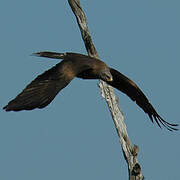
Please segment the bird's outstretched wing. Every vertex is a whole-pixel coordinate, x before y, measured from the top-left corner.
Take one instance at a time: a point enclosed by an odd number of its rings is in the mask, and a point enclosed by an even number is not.
[[[70,82],[75,76],[75,74],[70,66],[66,67],[68,64],[63,61],[62,61],[47,71],[40,75],[29,84],[16,98],[11,101],[3,108],[7,111],[31,110],[37,108],[42,108],[46,106],[53,100],[60,90],[67,86]]]
[[[161,124],[169,130],[172,131],[172,130],[176,130],[178,129],[174,127],[179,125],[175,124],[173,124],[169,123],[159,116],[159,115],[151,104],[147,98],[137,85],[131,80],[127,77],[116,70],[111,68],[110,67],[110,71],[113,77],[113,81],[109,82],[106,82],[110,85],[121,91],[131,98],[132,100],[136,102],[138,106],[139,106],[143,109],[145,113],[147,113],[152,122],[155,120],[159,127],[161,127]]]

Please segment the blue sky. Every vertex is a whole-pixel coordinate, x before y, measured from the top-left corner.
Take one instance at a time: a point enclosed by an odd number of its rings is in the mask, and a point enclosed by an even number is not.
[[[88,180],[93,179],[127,179],[128,175],[126,162],[123,158],[119,141],[113,122],[106,104],[100,95],[96,80],[86,81],[75,79],[68,87],[61,92],[49,106],[42,110],[24,111],[17,113],[13,112],[7,113],[0,109],[0,170],[0,180],[32,180],[84,179]],[[180,14],[179,8],[180,4],[179,0],[156,0],[102,1],[92,0],[80,2],[86,13],[91,34],[100,57],[110,66],[115,68],[129,77],[137,83],[145,93],[161,116],[169,122],[180,123],[179,113],[179,97],[180,87],[179,82],[180,52],[180,24],[179,20]],[[8,101],[15,97],[23,88],[39,74],[56,64],[59,61],[29,56],[34,52],[45,50],[61,52],[72,51],[87,54],[75,20],[67,1],[57,0],[48,1],[38,0],[25,1],[21,0],[12,1],[8,0],[2,0],[0,8],[0,20],[1,24],[0,33],[1,64],[0,68],[1,86],[0,108],[6,105]],[[179,167],[180,137],[179,132],[169,132],[164,129],[159,129],[156,124],[152,124],[145,113],[125,95],[120,92],[116,91],[120,101],[120,105],[124,113],[129,135],[133,144],[138,144],[140,151],[138,159],[142,166],[143,174],[148,179],[172,180],[179,179]]]

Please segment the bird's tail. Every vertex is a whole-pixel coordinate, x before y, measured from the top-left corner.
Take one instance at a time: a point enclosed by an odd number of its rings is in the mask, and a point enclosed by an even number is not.
[[[64,58],[66,55],[66,53],[61,53],[51,52],[45,51],[43,52],[37,52],[32,54],[32,55],[42,57],[44,57],[56,59],[64,59]]]

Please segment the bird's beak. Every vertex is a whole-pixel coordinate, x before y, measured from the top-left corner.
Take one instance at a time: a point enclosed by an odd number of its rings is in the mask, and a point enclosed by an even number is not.
[[[111,74],[109,69],[108,68],[104,69],[100,74],[100,77],[102,78],[99,78],[105,81],[109,82],[113,81],[113,76]]]
[[[111,81],[109,82],[113,81],[113,79],[111,76],[108,81]]]

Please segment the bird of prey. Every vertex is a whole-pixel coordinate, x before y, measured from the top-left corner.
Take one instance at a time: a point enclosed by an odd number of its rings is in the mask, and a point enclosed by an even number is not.
[[[166,121],[158,114],[147,98],[138,86],[131,80],[127,77],[116,70],[107,66],[104,62],[99,59],[84,55],[80,54],[67,52],[68,53],[62,53],[50,52],[44,51],[46,52],[39,52],[32,55],[43,57],[59,59],[63,59],[62,61],[50,69],[46,71],[42,74],[38,76],[28,85],[25,88],[16,98],[11,101],[3,108],[7,111],[11,111],[30,110],[37,108],[43,108],[47,106],[55,97],[58,93],[60,91],[68,85],[74,77],[85,79],[100,79],[104,81],[108,84],[126,94],[131,100],[135,101],[138,106],[143,109],[145,113],[147,113],[152,122],[155,120],[159,127],[162,125],[171,131],[173,130],[177,130],[176,126],[178,126],[177,124],[173,124]]]

